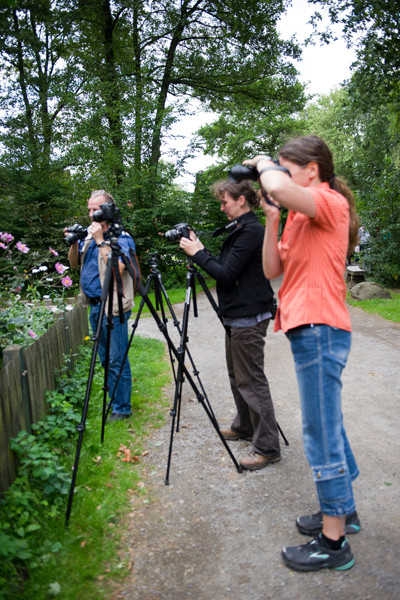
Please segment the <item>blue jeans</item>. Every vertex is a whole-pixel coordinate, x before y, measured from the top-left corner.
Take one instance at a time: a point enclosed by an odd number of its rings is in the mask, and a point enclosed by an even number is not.
[[[111,331],[108,384],[109,388],[109,396],[112,397],[118,376],[125,353],[128,346],[128,320],[132,311],[129,311],[124,314],[125,319],[123,324],[120,323],[119,316],[113,317],[113,328]],[[120,378],[112,405],[112,411],[121,414],[131,414],[131,370],[128,357],[127,356]],[[107,327],[107,317],[104,313],[98,349],[98,353],[102,366],[105,367],[106,353]],[[89,320],[94,334],[96,332],[99,316],[100,304],[90,307],[90,313]]]
[[[306,456],[312,470],[322,513],[331,516],[343,516],[355,512],[355,506],[351,482],[358,476],[359,472],[344,429],[341,405],[341,392],[342,388],[341,373],[346,364],[351,344],[351,333],[325,325],[316,325],[289,331],[287,335],[290,341],[295,363],[301,402],[303,430],[303,440]]]

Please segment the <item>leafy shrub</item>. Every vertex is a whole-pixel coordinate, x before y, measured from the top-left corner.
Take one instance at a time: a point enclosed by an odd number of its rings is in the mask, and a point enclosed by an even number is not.
[[[32,426],[33,434],[22,431],[11,442],[11,449],[20,456],[20,463],[16,480],[4,495],[0,502],[0,589],[8,585],[18,585],[18,581],[24,577],[28,566],[31,571],[50,558],[62,548],[61,542],[51,543],[46,539],[46,524],[48,520],[58,518],[65,505],[65,499],[70,487],[70,475],[65,466],[65,457],[70,450],[71,440],[76,433],[76,426],[80,420],[80,410],[86,385],[87,354],[90,348],[82,348],[75,369],[73,379],[70,373],[59,374],[58,385],[55,391],[47,393],[47,400],[50,406],[49,414],[36,424]],[[43,519],[44,511],[47,518]]]

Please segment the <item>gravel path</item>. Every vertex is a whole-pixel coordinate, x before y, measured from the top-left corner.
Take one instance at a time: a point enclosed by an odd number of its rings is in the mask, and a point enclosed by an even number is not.
[[[282,460],[260,471],[239,473],[189,383],[184,383],[179,432],[174,433],[169,485],[164,485],[171,432],[171,418],[167,414],[167,424],[150,438],[145,463],[145,479],[153,502],[146,504],[140,498],[131,512],[128,528],[126,553],[131,557],[132,571],[115,591],[113,599],[149,600],[308,600],[313,598],[347,600],[400,600],[400,496],[399,492],[400,430],[400,326],[350,307],[354,332],[352,349],[344,377],[344,398],[343,405],[345,425],[362,474],[355,483],[357,507],[362,524],[362,532],[349,538],[357,564],[347,572],[296,573],[285,567],[280,555],[281,547],[308,541],[296,531],[295,517],[318,510],[314,486],[302,447],[298,394],[294,368],[288,341],[283,333],[267,333],[265,364],[278,421],[290,445],[281,444]],[[210,403],[221,428],[230,425],[235,410],[225,367],[223,328],[204,294],[198,293],[198,317],[194,318],[192,305],[189,322],[189,349]],[[136,334],[163,339],[153,318],[141,317]],[[236,460],[250,452],[251,444],[242,441],[229,443]],[[177,330],[169,319],[168,332],[178,345]],[[183,304],[175,308],[177,316],[181,319]],[[169,391],[172,405],[174,392],[172,387]]]

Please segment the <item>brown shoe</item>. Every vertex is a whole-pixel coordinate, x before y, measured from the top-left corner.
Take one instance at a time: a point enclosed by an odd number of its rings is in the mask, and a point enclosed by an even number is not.
[[[240,464],[244,469],[249,470],[256,470],[261,469],[265,467],[269,464],[274,463],[280,461],[281,457],[280,452],[278,451],[272,453],[267,456],[262,455],[258,453],[253,450],[249,455],[249,456],[241,460],[240,459]]]
[[[252,441],[252,436],[250,436],[244,435],[236,431],[231,429],[226,429],[228,430],[220,430],[220,432],[224,439],[228,441],[234,441],[241,440]]]

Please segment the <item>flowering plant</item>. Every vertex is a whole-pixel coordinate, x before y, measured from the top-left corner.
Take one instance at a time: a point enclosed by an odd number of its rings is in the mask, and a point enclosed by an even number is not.
[[[31,343],[51,326],[54,321],[54,311],[58,309],[71,310],[72,306],[66,303],[66,293],[70,295],[74,285],[72,278],[65,273],[70,269],[59,261],[59,253],[50,247],[45,258],[41,259],[38,267],[29,266],[28,260],[39,261],[40,257],[39,252],[32,252],[26,243],[18,240],[14,245],[14,236],[6,232],[0,232],[0,277],[1,287],[0,310],[0,350],[11,343],[16,343],[25,347]],[[51,304],[50,310],[44,306],[47,302]]]
[[[2,290],[12,294],[17,294],[38,300],[50,298],[56,300],[63,297],[66,289],[74,285],[70,276],[64,276],[69,267],[54,259],[60,254],[50,246],[48,255],[38,267],[29,267],[24,256],[30,253],[30,249],[27,244],[20,241],[13,244],[14,236],[6,232],[0,232],[0,280],[2,284]],[[38,253],[32,253],[33,261],[39,258]]]

